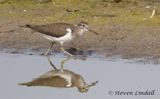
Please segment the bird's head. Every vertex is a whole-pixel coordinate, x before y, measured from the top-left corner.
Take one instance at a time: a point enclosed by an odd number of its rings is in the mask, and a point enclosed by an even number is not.
[[[83,93],[88,92],[89,88],[90,87],[84,86],[82,86],[78,88],[79,92]]]
[[[88,85],[86,84],[82,86],[79,86],[78,88],[79,92],[83,93],[88,92],[89,88],[96,85],[98,82],[99,81],[96,81]]]
[[[88,23],[86,22],[82,22],[78,23],[77,27],[78,31],[78,35],[82,35],[84,32],[89,31],[97,35],[98,35],[98,33],[89,28]]]

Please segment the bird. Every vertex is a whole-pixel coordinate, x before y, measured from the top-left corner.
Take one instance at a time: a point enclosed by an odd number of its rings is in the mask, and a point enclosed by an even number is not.
[[[39,33],[51,43],[46,52],[45,51],[45,56],[47,56],[55,43],[59,43],[61,46],[60,48],[62,52],[66,53],[69,57],[66,57],[68,58],[62,61],[61,60],[61,65],[63,68],[63,64],[70,59],[74,57],[73,55],[65,50],[64,51],[63,44],[66,42],[68,42],[72,40],[77,37],[82,36],[85,32],[89,31],[97,35],[98,35],[98,33],[91,29],[89,27],[87,22],[80,22],[76,25],[68,23],[61,22],[57,23],[53,23],[44,25],[36,25],[28,24],[24,26],[28,28],[29,28]]]
[[[88,92],[89,88],[96,85],[99,82],[97,81],[90,83],[92,84],[87,84],[84,80],[82,76],[72,71],[65,69],[62,73],[61,69],[54,69],[56,70],[51,70],[37,78],[36,78],[31,81],[23,83],[18,84],[21,85],[22,85],[30,87],[33,86],[44,86],[49,87],[64,88],[72,88],[76,87],[77,88],[79,92],[83,93]]]
[[[36,78],[31,81],[23,83],[19,83],[19,85],[22,85],[30,87],[33,86],[41,86],[63,88],[71,88],[75,87],[77,88],[79,92],[83,93],[88,92],[89,88],[93,86],[97,86],[95,85],[99,82],[98,80],[93,82],[89,84],[86,83],[84,79],[81,75],[74,72],[70,70],[64,69],[63,68],[57,69],[57,68],[51,61],[49,57],[48,56],[48,60],[50,64],[55,69],[53,69],[42,75]]]

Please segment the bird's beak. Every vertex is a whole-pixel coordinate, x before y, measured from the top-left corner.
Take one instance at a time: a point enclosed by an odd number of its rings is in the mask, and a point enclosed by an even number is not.
[[[98,82],[99,81],[96,81],[87,86],[89,88],[96,85]]]
[[[89,31],[97,35],[98,35],[98,33],[91,29],[88,29],[88,31]]]

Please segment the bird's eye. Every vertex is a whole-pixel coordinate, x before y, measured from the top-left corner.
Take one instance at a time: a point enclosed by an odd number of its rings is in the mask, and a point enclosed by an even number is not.
[[[84,26],[86,25],[82,24],[83,27],[86,27]]]

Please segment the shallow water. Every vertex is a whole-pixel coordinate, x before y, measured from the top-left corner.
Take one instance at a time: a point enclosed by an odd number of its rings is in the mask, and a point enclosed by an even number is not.
[[[87,83],[93,82],[94,81],[99,80],[99,82],[96,86],[91,88],[88,93],[79,93],[77,89],[75,88],[64,89],[64,88],[40,87],[32,87],[18,86],[18,83],[25,82],[29,81],[39,76],[52,69],[47,60],[46,57],[42,56],[31,55],[9,54],[1,53],[0,56],[0,99],[57,99],[94,99],[102,98],[107,99],[158,99],[160,96],[160,81],[159,77],[160,73],[160,65],[148,64],[141,64],[133,63],[129,60],[116,59],[100,59],[92,57],[87,58],[85,61],[81,60],[70,60],[65,64],[65,68],[73,71],[83,76]],[[135,93],[137,91],[148,91],[146,90],[152,91],[150,90],[155,90],[154,95],[131,95],[133,94],[127,95],[117,95],[116,92],[119,91],[131,92]],[[58,66],[60,61],[64,57],[60,55],[56,55],[56,56],[51,58],[53,62]]]

